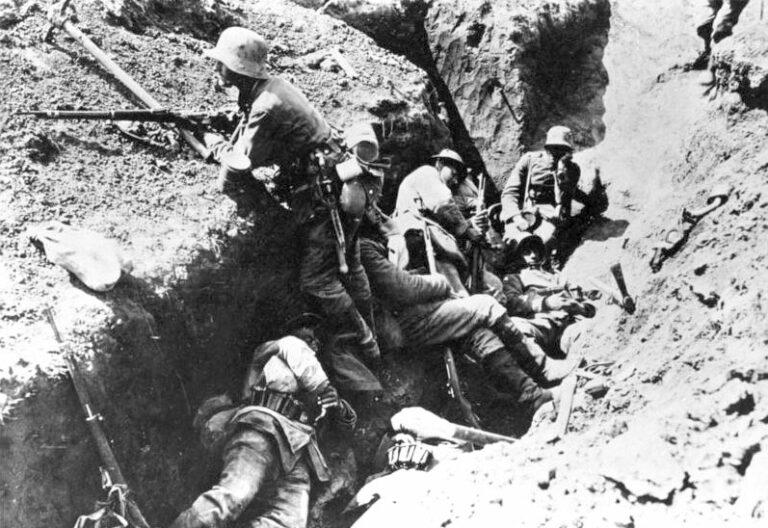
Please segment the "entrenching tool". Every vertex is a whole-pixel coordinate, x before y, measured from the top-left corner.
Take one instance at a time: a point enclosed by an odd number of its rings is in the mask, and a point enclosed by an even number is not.
[[[460,381],[456,367],[454,355],[450,347],[446,346],[443,349],[443,357],[446,371],[448,390],[451,397],[458,403],[467,422],[476,428],[480,429],[480,421],[478,417],[474,412],[470,403],[463,394],[460,385]],[[429,225],[425,217],[423,218],[422,227],[428,271],[431,274],[437,274],[437,268]],[[423,200],[419,197],[415,200],[418,210],[422,211],[424,207]]]
[[[674,255],[685,243],[688,239],[692,230],[702,218],[721,206],[727,201],[731,191],[730,187],[726,185],[716,185],[708,198],[705,206],[693,210],[683,209],[682,218],[678,226],[668,230],[664,233],[662,240],[653,246],[654,252],[649,264],[654,274],[660,270],[664,261]]]
[[[51,24],[45,36],[45,41],[50,41],[55,29],[61,28],[71,37],[82,46],[108,71],[127,89],[148,108],[155,110],[162,110],[162,105],[144,89],[126,72],[106,54],[90,39],[74,25],[70,8],[71,0],[65,0],[60,4],[56,4],[49,10],[48,17]],[[210,160],[210,152],[206,146],[194,136],[193,132],[184,126],[176,125],[183,139],[205,160]]]
[[[103,489],[107,490],[107,500],[100,504],[101,508],[90,515],[84,515],[77,519],[75,528],[85,528],[90,525],[99,526],[107,519],[111,519],[113,525],[138,528],[150,528],[137,505],[130,496],[128,486],[105,433],[100,423],[104,419],[98,412],[94,413],[94,408],[84,380],[79,371],[71,348],[63,342],[55,321],[52,309],[48,307],[44,310],[46,317],[53,331],[56,340],[63,348],[63,355],[66,362],[68,372],[77,396],[85,415],[85,419],[95,443],[103,465],[100,468]]]
[[[498,88],[503,101],[505,105],[509,111],[513,119],[516,123],[521,124],[523,120],[517,116],[509,100],[508,99],[504,90],[504,86],[499,79],[495,78],[490,79],[490,86],[493,88]]]
[[[561,398],[555,425],[555,437],[550,440],[554,441],[563,438],[567,432],[568,427],[573,405],[573,401],[575,393],[577,381],[577,376],[572,374],[564,379],[561,385]]]
[[[636,307],[634,299],[629,295],[622,271],[621,264],[617,262],[609,268],[616,282],[622,296],[620,305],[627,313],[632,314],[636,311]]]

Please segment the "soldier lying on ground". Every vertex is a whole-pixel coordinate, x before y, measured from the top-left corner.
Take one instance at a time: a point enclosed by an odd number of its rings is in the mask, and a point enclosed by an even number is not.
[[[414,349],[457,342],[480,363],[497,389],[511,396],[523,408],[532,411],[556,397],[556,390],[541,389],[531,376],[550,381],[559,380],[570,372],[578,362],[574,357],[568,361],[546,359],[542,365],[539,361],[544,355],[532,340],[526,340],[507,313],[505,308],[489,295],[478,294],[458,299],[443,275],[415,275],[397,268],[387,257],[387,241],[385,236],[376,233],[375,228],[366,228],[361,239],[361,257],[377,301],[381,303],[382,311],[393,317],[402,336],[401,342]],[[392,223],[384,222],[390,236],[399,236]]]
[[[329,479],[328,469],[316,441],[314,424],[326,415],[344,429],[352,430],[356,422],[355,412],[336,392],[307,342],[293,335],[261,344],[254,352],[239,404],[233,404],[229,396],[218,396],[205,401],[196,415],[195,424],[201,431],[202,440],[206,448],[221,454],[223,466],[218,483],[195,500],[191,507],[178,516],[170,528],[208,528],[229,526],[242,517],[248,517],[248,527],[266,527],[303,528],[307,523],[311,480],[313,475],[322,482]],[[315,344],[311,329],[301,328],[302,334]]]
[[[564,291],[560,275],[549,270],[546,260],[546,253],[543,242],[534,234],[520,242],[519,252],[524,264],[520,272],[504,275],[503,282],[508,311],[517,326],[525,336],[533,339],[550,356],[568,355],[577,339],[590,327],[590,317],[594,315],[590,309],[590,305],[568,296]]]
[[[379,356],[373,325],[370,288],[359,261],[359,249],[355,232],[357,224],[355,218],[345,218],[344,232],[346,245],[343,252],[349,269],[343,276],[340,272],[340,258],[336,251],[337,239],[331,209],[323,201],[318,190],[317,180],[323,175],[318,159],[325,156],[339,156],[342,151],[338,141],[332,137],[331,128],[301,92],[287,81],[268,74],[266,66],[268,49],[265,41],[257,34],[245,28],[231,27],[222,32],[216,47],[204,53],[217,61],[217,71],[221,85],[237,87],[239,93],[240,121],[229,140],[217,134],[206,134],[206,143],[215,159],[222,164],[220,183],[222,191],[237,202],[239,214],[244,215],[259,206],[259,199],[268,196],[265,189],[253,179],[252,169],[275,165],[279,166],[279,175],[275,177],[276,193],[288,203],[300,227],[302,250],[300,277],[302,291],[343,331],[355,332],[362,355],[374,359]],[[379,185],[377,178],[368,178],[366,173],[355,180],[366,188]]]

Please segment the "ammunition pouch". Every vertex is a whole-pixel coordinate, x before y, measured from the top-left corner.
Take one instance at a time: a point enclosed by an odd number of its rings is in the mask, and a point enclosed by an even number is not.
[[[410,469],[425,470],[432,457],[432,453],[429,447],[423,443],[406,434],[399,434],[393,439],[395,443],[387,451],[387,460],[389,469],[393,470],[402,469]]]
[[[554,205],[556,202],[555,190],[553,186],[531,185],[528,189],[526,201],[536,205],[543,204],[550,204]]]
[[[266,408],[279,414],[291,420],[298,421],[309,425],[310,421],[304,405],[290,393],[279,392],[267,388],[251,387],[251,397],[242,403],[248,405],[253,405]]]

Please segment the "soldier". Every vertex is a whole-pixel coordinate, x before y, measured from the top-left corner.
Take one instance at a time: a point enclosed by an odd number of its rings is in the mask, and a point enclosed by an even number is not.
[[[569,296],[564,291],[560,276],[548,269],[544,244],[537,235],[531,235],[520,242],[519,253],[524,264],[522,269],[517,273],[505,275],[503,281],[508,311],[516,325],[526,337],[532,338],[549,356],[569,355],[575,342],[590,325],[589,319],[594,316],[594,306]]]
[[[252,528],[304,528],[307,523],[311,482],[313,474],[320,482],[329,480],[328,469],[316,441],[314,424],[327,415],[345,430],[352,430],[356,422],[356,414],[330,383],[309,343],[292,335],[260,345],[255,351],[244,384],[241,403],[236,405],[225,395],[214,397],[203,403],[195,419],[195,426],[200,428],[204,447],[221,453],[223,466],[218,483],[195,500],[191,507],[178,516],[170,528],[209,528],[230,526],[247,511],[256,517],[247,521]],[[311,329],[305,328],[300,330],[312,344],[316,343]]]
[[[383,309],[393,316],[402,335],[401,342],[416,348],[456,342],[462,343],[482,365],[497,388],[502,392],[512,395],[519,404],[533,411],[556,396],[556,392],[541,389],[529,375],[550,382],[560,380],[574,369],[578,360],[561,361],[547,358],[532,340],[526,340],[506,312],[505,308],[489,295],[478,294],[458,299],[443,275],[415,275],[399,269],[387,259],[387,239],[367,229],[361,240],[361,257],[377,300],[381,302]],[[389,231],[386,235],[397,236],[396,232]]]
[[[526,153],[519,160],[506,183],[501,196],[502,208],[500,218],[505,225],[504,240],[514,249],[522,238],[527,237],[529,232],[535,232],[544,242],[549,250],[553,246],[557,228],[570,217],[573,198],[586,206],[589,201],[588,195],[579,189],[580,167],[572,161],[573,147],[570,138],[571,132],[569,128],[562,126],[554,126],[548,130],[544,150]]]
[[[395,216],[411,211],[426,212],[458,240],[466,239],[477,242],[483,241],[482,230],[465,219],[452,191],[459,188],[466,179],[466,168],[460,155],[453,150],[444,149],[432,158],[435,166],[424,165],[407,175],[400,184],[395,209]]]
[[[424,253],[420,234],[426,219],[435,240],[438,270],[448,277],[454,290],[461,295],[468,295],[463,284],[463,278],[468,275],[469,267],[466,255],[474,246],[487,247],[484,234],[489,225],[487,211],[477,212],[467,220],[460,204],[465,204],[474,186],[476,199],[476,186],[470,185],[461,156],[453,150],[444,149],[434,157],[435,166],[421,166],[404,178],[399,187],[394,218],[403,233],[407,235],[409,254],[414,257],[410,267],[418,267],[420,255]],[[484,270],[485,291],[496,296],[501,295],[501,280]]]
[[[749,0],[696,0],[694,3],[696,28],[698,36],[704,40],[704,51],[700,60],[707,59],[707,66],[700,79],[701,85],[713,85],[715,81],[714,66],[711,56],[712,45],[733,34],[733,28],[738,22],[741,13],[747,4]]]
[[[328,124],[300,91],[283,79],[270,75],[266,70],[267,44],[257,33],[242,27],[232,27],[223,31],[215,47],[204,53],[216,61],[220,84],[238,88],[241,119],[229,140],[217,135],[206,134],[206,142],[214,158],[222,164],[220,182],[221,190],[235,201],[241,214],[246,214],[258,206],[258,195],[263,195],[251,173],[254,168],[277,165],[280,173],[274,178],[277,194],[288,203],[300,227],[302,246],[300,277],[302,291],[337,325],[339,332],[351,331],[358,336],[358,344],[364,358],[375,360],[380,356],[373,326],[370,287],[359,260],[359,248],[355,232],[359,219],[342,211],[340,219],[335,218],[334,207],[324,203],[318,180],[324,177],[324,166],[340,160],[341,150]],[[347,145],[363,165],[379,152],[372,129],[367,137]],[[344,185],[355,183],[353,191],[358,192],[364,187],[363,197],[374,195],[381,180],[370,176],[370,171],[366,171]],[[327,182],[331,201],[338,201],[342,182]]]

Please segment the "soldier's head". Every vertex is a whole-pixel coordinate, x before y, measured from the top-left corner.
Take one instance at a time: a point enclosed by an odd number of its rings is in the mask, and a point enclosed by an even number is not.
[[[319,331],[323,321],[319,315],[311,312],[305,312],[285,322],[282,329],[282,334],[295,336],[307,343],[316,354],[320,352],[322,338]]]
[[[530,235],[520,241],[517,250],[520,257],[528,268],[539,268],[545,264],[546,252],[545,246],[541,238],[535,235]]]
[[[571,132],[570,128],[563,126],[553,126],[548,130],[545,145],[545,149],[552,153],[555,158],[560,158],[573,151],[573,147],[571,139]]]
[[[441,179],[451,190],[461,183],[466,175],[466,167],[462,158],[458,153],[450,149],[443,149],[436,155],[432,157],[435,161],[435,167],[438,171]]]
[[[222,32],[214,48],[204,51],[205,55],[217,61],[216,69],[220,84],[225,87],[234,86],[239,88],[251,85],[255,80],[268,78],[266,65],[268,50],[268,46],[265,40],[254,31],[241,27],[229,27]]]

